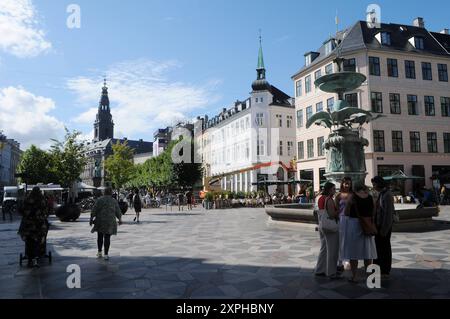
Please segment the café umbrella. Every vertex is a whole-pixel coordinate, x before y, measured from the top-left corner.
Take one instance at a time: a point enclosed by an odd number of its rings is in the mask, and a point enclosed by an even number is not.
[[[426,178],[412,175],[406,175],[403,171],[399,171],[390,176],[384,177],[382,178],[386,181],[397,181],[416,180],[422,180]]]

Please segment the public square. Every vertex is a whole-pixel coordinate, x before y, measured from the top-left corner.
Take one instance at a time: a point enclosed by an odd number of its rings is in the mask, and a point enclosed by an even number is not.
[[[313,272],[319,248],[319,237],[314,225],[276,224],[269,220],[263,209],[236,209],[207,211],[197,207],[193,212],[159,209],[145,210],[140,224],[135,224],[130,210],[124,217],[124,224],[120,226],[118,236],[112,238],[110,261],[96,259],[96,235],[90,232],[89,215],[84,213],[76,223],[62,223],[50,217],[51,227],[48,237],[48,248],[53,252],[53,264],[43,261],[40,269],[30,269],[19,266],[19,256],[25,246],[17,234],[19,220],[0,222],[0,298],[63,298],[165,299],[169,298],[200,299],[227,298],[269,299],[318,298],[324,299],[349,298],[450,298],[450,207],[442,207],[440,217],[436,218],[432,230],[420,233],[394,233],[393,238],[393,270],[389,281],[383,281],[381,289],[369,289],[364,281],[357,285],[349,283],[346,279],[335,281],[314,277]],[[74,263],[81,267],[81,289],[68,289],[66,285],[67,274],[66,267]]]

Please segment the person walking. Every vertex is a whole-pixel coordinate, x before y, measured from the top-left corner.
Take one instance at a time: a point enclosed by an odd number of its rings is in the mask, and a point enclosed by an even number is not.
[[[49,224],[47,219],[48,217],[48,206],[42,193],[39,187],[34,187],[30,194],[27,197],[24,203],[23,210],[23,215],[18,232],[25,244],[25,254],[28,260],[28,267],[39,267],[39,258],[41,255],[41,250],[42,246],[45,242],[48,231]]]
[[[104,196],[99,198],[95,203],[91,213],[90,226],[94,225],[92,232],[97,232],[97,242],[98,250],[97,257],[102,258],[103,247],[104,249],[104,260],[109,260],[110,239],[112,235],[117,235],[117,225],[122,225],[122,214],[118,203],[112,196],[112,188],[106,188]],[[120,222],[117,223],[116,219]]]
[[[365,269],[374,262],[372,261],[377,258],[377,251],[374,237],[377,232],[373,219],[374,217],[374,201],[367,188],[362,182],[355,183],[354,192],[347,198],[347,204],[345,208],[346,222],[346,226],[342,236],[344,243],[341,247],[340,256],[344,259],[350,261],[352,276],[349,281],[353,283],[358,283],[357,273],[359,260],[364,260]]]
[[[136,188],[134,193],[135,193],[133,197],[133,205],[136,215],[136,216],[134,219],[135,222],[140,223],[140,219],[139,221],[141,210],[142,212],[142,203],[139,192],[139,189]]]
[[[375,224],[378,232],[375,238],[378,258],[373,262],[380,266],[382,275],[385,279],[389,278],[390,273],[392,266],[392,254],[391,241],[392,229],[395,217],[395,209],[393,197],[391,191],[390,191],[386,182],[382,177],[377,176],[372,179],[373,187],[379,194],[375,207]]]
[[[186,195],[187,208],[190,212],[192,209],[192,202],[193,198],[193,194],[190,190],[186,192],[185,197]]]
[[[353,192],[353,185],[351,177],[344,177],[341,181],[341,188],[339,193],[335,197],[335,204],[338,209],[339,213],[339,232],[340,240],[339,238],[340,246],[340,252],[342,252],[342,248],[344,244],[345,240],[345,230],[347,223],[348,218],[345,214],[345,210],[347,203],[348,198],[350,197]],[[340,273],[344,272],[346,263],[348,266],[348,262],[340,256],[338,262],[337,268]]]
[[[337,265],[339,254],[339,233],[337,223],[338,225],[338,210],[333,199],[337,189],[333,183],[327,182],[324,187],[322,194],[318,201],[319,215],[319,231],[321,246],[315,271],[315,275],[321,277],[327,277],[331,279],[340,279],[343,277],[337,271]],[[336,222],[336,229],[332,231],[326,230],[321,220],[327,218],[329,219],[331,223]]]

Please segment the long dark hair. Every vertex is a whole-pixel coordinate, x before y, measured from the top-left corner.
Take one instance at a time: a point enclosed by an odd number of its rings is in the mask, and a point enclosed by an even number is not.
[[[324,188],[322,192],[322,195],[326,196],[330,196],[331,195],[331,191],[334,186],[335,188],[335,184],[331,183],[332,182],[327,182],[324,186]]]

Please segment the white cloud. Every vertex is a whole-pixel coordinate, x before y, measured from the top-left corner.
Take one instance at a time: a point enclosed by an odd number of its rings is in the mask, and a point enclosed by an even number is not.
[[[15,139],[21,143],[21,148],[25,149],[32,144],[36,145],[43,148],[48,148],[51,143],[49,139],[56,138],[60,138],[64,133],[64,124],[48,113],[56,108],[53,99],[35,95],[20,87],[7,87],[0,89],[0,127],[8,137]]]
[[[40,28],[36,10],[31,0],[0,0],[0,49],[18,57],[33,57],[49,50],[52,46],[50,42],[45,38],[45,32]]]
[[[218,100],[218,96],[214,93],[219,81],[212,81],[202,85],[193,85],[170,80],[167,73],[182,66],[176,61],[167,61],[159,63],[143,59],[114,64],[106,72],[108,80],[109,93],[116,135],[123,134],[129,138],[142,138],[147,140],[152,139],[153,133],[155,129],[170,125],[179,120],[186,120],[192,117],[189,113],[196,111],[202,114],[205,108]],[[91,77],[79,77],[71,79],[67,83],[69,88],[76,93],[79,103],[85,107],[84,111],[72,121],[79,124],[90,124],[94,122],[101,91],[101,84],[99,75]]]

